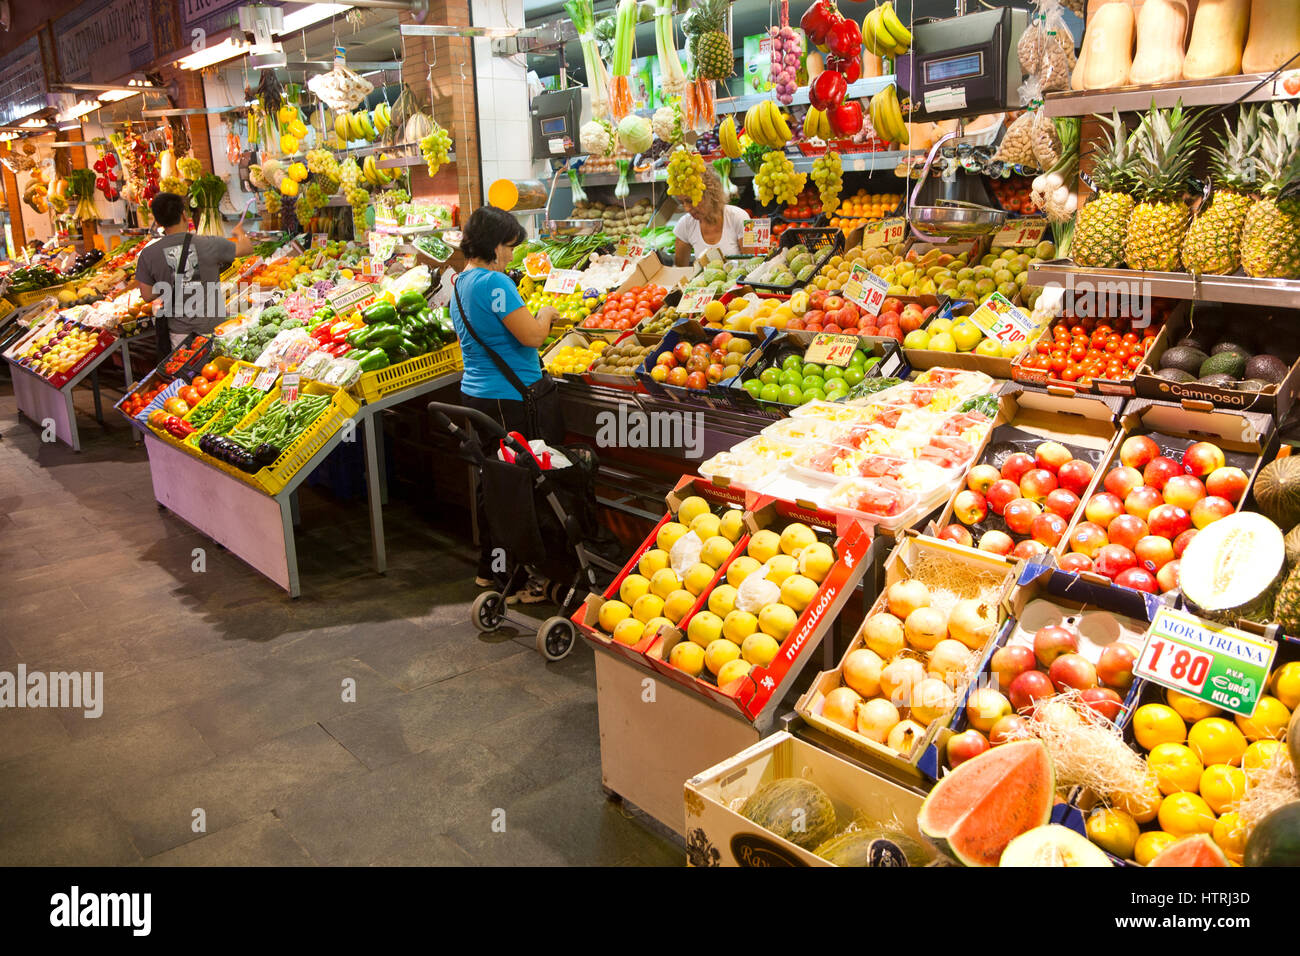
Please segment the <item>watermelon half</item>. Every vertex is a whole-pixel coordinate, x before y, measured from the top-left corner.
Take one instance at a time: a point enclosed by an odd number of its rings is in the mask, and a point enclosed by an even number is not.
[[[1228,867],[1229,864],[1223,852],[1211,838],[1204,834],[1195,834],[1176,841],[1157,854],[1146,866],[1151,867]]]
[[[967,866],[997,866],[1006,846],[1018,835],[1048,823],[1054,801],[1055,777],[1050,755],[1041,740],[1024,740],[1005,743],[959,765],[937,783],[918,812],[918,827],[935,845]]]

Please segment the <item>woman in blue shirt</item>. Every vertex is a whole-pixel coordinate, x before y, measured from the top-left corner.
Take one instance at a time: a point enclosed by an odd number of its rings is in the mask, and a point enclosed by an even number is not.
[[[464,369],[461,381],[462,404],[485,413],[511,431],[517,431],[530,438],[523,398],[484,348],[465,329],[466,320],[483,343],[500,357],[525,387],[537,382],[543,373],[538,352],[559,312],[544,306],[535,317],[524,304],[514,283],[504,273],[513,257],[514,248],[527,237],[516,216],[494,207],[482,207],[472,214],[464,230],[461,249],[469,264],[456,278],[451,314],[462,348]],[[476,583],[483,588],[494,584],[493,547],[486,534],[487,525],[480,496],[478,525],[483,540]],[[532,581],[517,598],[524,603],[539,603],[545,599],[545,581]],[[484,452],[495,456],[496,447],[485,444]]]

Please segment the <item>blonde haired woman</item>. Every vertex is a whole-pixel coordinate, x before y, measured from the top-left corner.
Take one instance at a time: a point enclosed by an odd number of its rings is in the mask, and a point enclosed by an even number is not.
[[[677,197],[685,213],[674,227],[675,245],[675,265],[680,266],[690,265],[692,254],[697,261],[707,250],[715,250],[725,256],[741,254],[743,223],[750,217],[743,209],[727,204],[727,197],[719,177],[712,168],[706,167],[703,173],[704,191],[698,203],[691,203],[686,197]]]

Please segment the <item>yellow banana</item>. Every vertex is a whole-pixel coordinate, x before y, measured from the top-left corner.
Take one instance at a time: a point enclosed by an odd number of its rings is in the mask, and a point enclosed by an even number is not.
[[[863,42],[870,53],[877,56],[887,56],[890,51],[881,47],[877,34],[879,17],[881,8],[875,7],[864,19],[861,31]]]
[[[349,135],[350,129],[348,121],[348,117],[346,113],[339,113],[335,115],[334,126],[334,130],[339,139],[345,142],[349,139]]]
[[[901,109],[901,105],[897,97],[897,89],[893,83],[885,91],[886,95],[885,108],[888,113],[888,120],[897,135],[897,141],[902,145],[907,145],[909,141],[909,131]]]
[[[912,41],[912,36],[910,32],[903,24],[893,8],[891,1],[880,8],[880,16],[877,21],[882,24],[892,39],[897,53],[905,53],[909,48]]]
[[[759,130],[759,141],[764,145],[775,148],[775,133],[770,120],[770,101],[763,101],[756,107],[756,119]]]
[[[728,116],[721,124],[719,130],[719,143],[725,155],[731,159],[738,159],[743,154],[737,138],[734,117]]]
[[[875,135],[878,139],[887,142],[889,137],[883,128],[879,118],[879,92],[870,99],[868,109],[869,118]]]
[[[752,140],[756,142],[760,142],[757,122],[755,118],[757,107],[752,105],[746,113],[743,125],[745,133]]]
[[[773,125],[782,146],[789,142],[792,136],[792,131],[784,115],[772,104],[772,115]]]

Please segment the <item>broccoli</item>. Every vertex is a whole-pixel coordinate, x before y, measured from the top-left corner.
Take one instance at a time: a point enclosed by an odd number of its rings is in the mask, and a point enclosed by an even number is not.
[[[259,321],[261,325],[269,325],[278,323],[289,317],[287,309],[280,305],[276,305],[267,308],[262,311],[259,316]]]
[[[306,323],[301,319],[295,318],[291,318],[281,323],[281,330],[285,330],[304,327]]]

